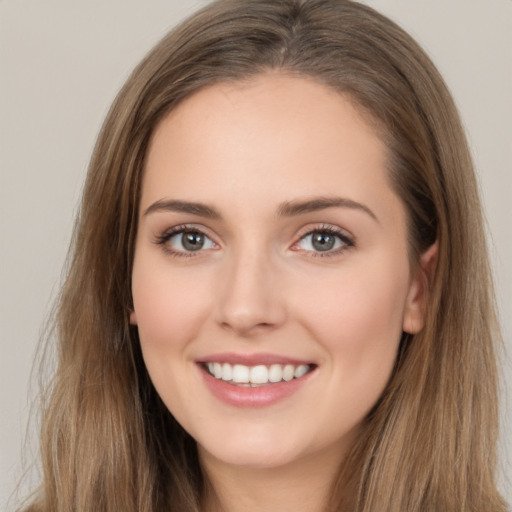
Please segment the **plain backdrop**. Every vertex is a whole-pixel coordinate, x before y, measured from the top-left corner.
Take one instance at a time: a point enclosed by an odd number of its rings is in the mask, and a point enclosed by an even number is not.
[[[31,379],[31,367],[43,323],[57,292],[78,199],[95,139],[108,107],[132,68],[167,30],[205,1],[181,0],[0,0],[0,311],[1,317],[0,366],[0,508],[14,509],[14,500],[4,507],[22,475],[37,453],[36,425],[26,434],[26,427],[37,391],[37,375]],[[506,498],[512,503],[512,470],[511,393],[506,390],[512,386],[512,228],[512,0],[367,0],[367,3],[396,20],[420,42],[438,66],[455,97],[467,130],[478,173],[488,222],[499,305],[508,355],[503,356],[504,371],[502,404],[501,485]],[[31,473],[19,489],[22,496],[37,477],[37,473]]]

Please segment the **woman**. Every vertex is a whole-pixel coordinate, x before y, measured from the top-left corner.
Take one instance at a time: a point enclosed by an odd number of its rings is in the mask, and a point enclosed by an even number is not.
[[[42,422],[43,485],[29,510],[276,510],[505,511],[493,482],[497,431],[495,348],[497,337],[479,200],[467,146],[453,102],[433,65],[408,35],[372,9],[348,1],[221,1],[212,3],[166,37],[136,69],[117,98],[105,122],[91,162],[74,242],[74,251],[57,318],[60,361]]]

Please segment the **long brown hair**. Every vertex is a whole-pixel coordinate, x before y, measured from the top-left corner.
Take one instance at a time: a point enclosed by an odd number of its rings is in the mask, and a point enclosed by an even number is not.
[[[472,511],[503,512],[506,507],[496,490],[494,477],[497,430],[497,394],[496,347],[499,340],[480,204],[469,151],[454,103],[439,73],[419,46],[397,25],[370,8],[348,0],[221,0],[211,3],[165,37],[133,72],[112,106],[100,134],[91,161],[75,231],[68,273],[55,321],[58,344],[58,370],[48,389],[41,439],[44,480],[27,511],[46,511],[199,511],[203,480],[194,442],[174,420],[154,390],[142,361],[136,328],[129,324],[132,266],[141,183],[147,146],[158,122],[184,98],[215,82],[242,80],[269,70],[308,77],[349,96],[374,125],[390,150],[389,176],[408,213],[411,262],[437,240],[439,247],[438,265],[430,287],[425,328],[417,335],[403,337],[395,369],[384,394],[364,422],[361,436],[349,455],[332,496],[332,510],[348,509],[360,512]]]

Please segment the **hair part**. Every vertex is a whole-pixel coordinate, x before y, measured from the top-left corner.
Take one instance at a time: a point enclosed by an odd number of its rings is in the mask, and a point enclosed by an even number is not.
[[[395,370],[383,395],[364,422],[362,434],[345,463],[332,496],[332,511],[344,506],[359,512],[481,511],[502,512],[506,509],[495,488],[497,422],[496,345],[499,340],[480,202],[468,147],[454,103],[439,73],[419,46],[400,27],[370,8],[348,0],[219,0],[206,6],[167,35],[136,68],[114,102],[101,131],[90,164],[73,243],[73,253],[56,320],[60,364],[49,391],[42,432],[43,482],[39,496],[28,510],[44,512],[136,510],[150,512],[162,509],[199,511],[203,479],[194,442],[175,421],[155,392],[143,363],[136,328],[130,325],[131,275],[144,164],[150,139],[160,121],[179,103],[202,88],[221,82],[246,80],[261,73],[280,72],[316,80],[350,98],[376,129],[389,148],[389,181],[407,209],[411,262],[436,241],[439,245],[438,266],[430,287],[425,328],[417,335],[403,337]]]

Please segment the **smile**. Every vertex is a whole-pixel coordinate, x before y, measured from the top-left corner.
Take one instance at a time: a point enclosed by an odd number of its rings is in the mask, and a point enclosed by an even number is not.
[[[239,408],[257,408],[271,406],[289,399],[297,394],[304,388],[309,389],[310,385],[318,374],[319,364],[303,359],[297,359],[282,355],[266,353],[250,354],[218,353],[209,355],[195,362],[206,387],[215,397],[225,404]]]
[[[254,387],[265,386],[283,382],[287,382],[302,377],[311,371],[315,365],[307,364],[301,364],[297,365],[289,364],[277,364],[249,366],[241,364],[235,364],[216,362],[206,362],[202,364],[204,368],[213,378],[238,386],[247,387]]]

